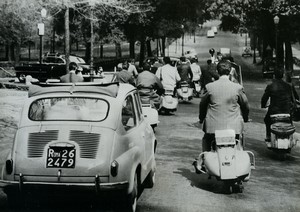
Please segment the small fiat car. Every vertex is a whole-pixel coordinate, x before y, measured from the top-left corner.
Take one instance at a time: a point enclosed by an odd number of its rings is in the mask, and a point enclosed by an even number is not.
[[[33,194],[43,195],[43,190],[49,195],[60,196],[89,194],[97,197],[107,193],[121,194],[128,211],[135,211],[138,194],[145,188],[153,188],[156,167],[155,156],[156,138],[150,124],[145,120],[138,92],[134,87],[128,84],[111,83],[107,84],[85,83],[56,83],[55,86],[49,84],[39,85],[32,85],[29,89],[29,97],[24,105],[12,149],[2,170],[0,184],[8,198],[8,203],[15,204],[15,201],[22,199],[22,195]]]

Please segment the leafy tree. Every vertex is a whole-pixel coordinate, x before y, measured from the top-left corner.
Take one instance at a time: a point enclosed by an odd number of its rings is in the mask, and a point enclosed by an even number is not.
[[[206,5],[206,11],[205,18],[213,18],[220,17],[222,21],[221,28],[224,30],[228,30],[234,32],[238,32],[239,29],[244,28],[254,35],[255,40],[257,36],[263,42],[263,59],[268,56],[266,50],[268,46],[273,49],[277,47],[277,55],[279,68],[284,66],[287,71],[287,76],[292,70],[293,64],[291,42],[295,41],[299,41],[299,22],[292,22],[298,17],[299,19],[300,5],[299,1],[293,0],[286,1],[272,0],[207,0]],[[273,19],[277,15],[280,19],[277,30]],[[285,56],[283,49],[283,44],[285,44]],[[276,40],[276,32],[278,36]]]

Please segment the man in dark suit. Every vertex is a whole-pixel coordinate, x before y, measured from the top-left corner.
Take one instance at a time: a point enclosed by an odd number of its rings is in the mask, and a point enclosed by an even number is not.
[[[291,109],[293,105],[293,101],[295,101],[295,99],[299,100],[299,97],[294,87],[288,83],[284,81],[283,80],[283,71],[279,70],[275,72],[275,78],[272,82],[271,84],[267,85],[267,86],[263,95],[261,99],[261,107],[266,109],[268,101],[270,98],[270,103],[267,114],[266,115],[264,119],[264,120],[266,127],[266,137],[265,141],[270,143],[271,133],[270,127],[271,125],[271,120],[270,115],[282,113],[291,114]]]
[[[71,83],[82,82],[84,81],[83,77],[76,74],[76,72],[77,68],[78,68],[76,63],[75,62],[71,62],[69,65],[69,73],[64,75],[60,77],[60,81],[64,83]]]
[[[214,136],[215,130],[219,130],[230,129],[234,130],[237,136],[241,136],[243,132],[243,128],[244,122],[248,122],[249,109],[248,100],[241,85],[233,82],[229,80],[229,75],[231,68],[230,62],[226,61],[220,61],[217,66],[217,68],[220,78],[213,82],[206,85],[207,92],[204,95],[201,100],[199,108],[199,121],[203,126],[204,136],[202,140],[202,151],[210,151],[212,143]],[[197,174],[200,171],[202,162],[200,157],[199,161],[195,161],[194,164]]]
[[[193,77],[193,73],[191,69],[190,65],[187,61],[185,57],[181,57],[180,60],[180,65],[178,66],[177,67],[178,72],[181,79],[181,82],[185,81],[191,85],[191,84]]]

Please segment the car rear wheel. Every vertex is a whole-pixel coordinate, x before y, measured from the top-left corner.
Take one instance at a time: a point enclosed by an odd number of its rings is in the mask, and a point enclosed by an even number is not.
[[[155,184],[155,180],[156,174],[154,170],[151,170],[147,176],[145,180],[144,187],[147,188],[153,188],[154,184]]]
[[[128,212],[135,212],[136,210],[138,195],[138,177],[137,172],[136,174],[135,172],[133,189],[130,194],[128,194],[125,200],[125,211]]]

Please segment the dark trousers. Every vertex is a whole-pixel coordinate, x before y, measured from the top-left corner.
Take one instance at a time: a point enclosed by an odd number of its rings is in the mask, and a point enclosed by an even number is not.
[[[270,128],[272,123],[271,118],[269,113],[267,113],[264,119],[265,124],[266,128],[266,138],[270,138],[271,136],[271,130]]]

